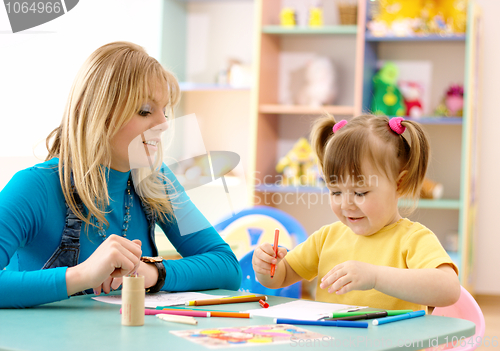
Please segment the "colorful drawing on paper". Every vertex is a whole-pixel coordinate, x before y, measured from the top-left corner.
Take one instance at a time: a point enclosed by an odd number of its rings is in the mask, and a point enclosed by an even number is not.
[[[173,334],[209,348],[220,348],[240,346],[254,346],[257,344],[286,344],[292,341],[297,342],[302,339],[306,340],[330,338],[332,337],[306,330],[296,326],[283,324],[274,324],[270,325],[241,327],[231,327],[225,328],[185,330],[179,331],[169,331]]]

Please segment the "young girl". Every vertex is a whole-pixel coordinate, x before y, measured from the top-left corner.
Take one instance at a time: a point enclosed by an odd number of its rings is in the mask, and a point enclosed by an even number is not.
[[[318,277],[316,300],[326,302],[364,306],[386,309],[425,309],[429,306],[447,306],[456,302],[460,294],[460,284],[457,276],[458,270],[433,233],[421,224],[401,217],[398,208],[398,199],[402,197],[417,199],[427,168],[429,156],[429,145],[425,134],[417,123],[396,118],[362,115],[347,122],[343,120],[337,123],[333,117],[329,116],[318,119],[312,130],[311,139],[329,190],[331,208],[339,221],[321,228],[290,252],[280,247],[276,258],[271,244],[265,243],[256,249],[253,256],[253,267],[260,283],[270,288],[282,288],[303,279]],[[271,264],[277,264],[274,277],[270,277]],[[405,129],[409,142],[403,134]]]
[[[187,196],[173,174],[162,162],[161,135],[168,127],[168,119],[181,94],[176,79],[140,46],[125,42],[115,42],[100,47],[85,62],[74,81],[61,123],[47,138],[49,154],[45,162],[17,173],[0,193],[0,307],[26,307],[65,299],[76,293],[106,293],[121,286],[122,276],[135,272],[145,277],[145,286],[150,292],[202,290],[215,288],[238,289],[241,281],[241,269],[235,256],[228,246],[208,223]],[[168,261],[156,256],[158,252],[154,240],[157,223],[183,258]],[[185,233],[180,226],[187,223],[193,228],[193,222],[202,222],[195,231]]]

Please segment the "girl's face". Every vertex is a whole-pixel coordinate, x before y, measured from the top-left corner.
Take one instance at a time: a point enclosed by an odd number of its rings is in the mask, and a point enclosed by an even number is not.
[[[111,168],[121,172],[128,172],[130,169],[144,167],[152,167],[157,150],[160,145],[161,135],[168,127],[168,121],[165,115],[166,109],[166,105],[157,98],[162,96],[163,89],[159,86],[156,87],[154,97],[143,103],[138,111],[127,124],[124,125],[111,140],[112,153]]]
[[[356,234],[366,236],[372,235],[386,226],[396,222],[401,218],[397,207],[399,195],[398,195],[396,182],[390,181],[386,176],[381,174],[368,162],[369,167],[362,168],[366,176],[340,178],[334,183],[328,186],[330,191],[330,204],[333,211],[340,221],[346,225]]]

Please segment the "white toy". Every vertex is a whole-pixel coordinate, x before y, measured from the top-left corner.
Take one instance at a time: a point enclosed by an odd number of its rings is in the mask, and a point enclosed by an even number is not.
[[[414,35],[413,26],[413,22],[409,19],[397,19],[399,20],[394,20],[391,25],[391,29],[394,35],[400,37],[405,37]]]
[[[336,76],[335,67],[329,58],[323,56],[319,56],[310,60],[307,65],[305,74],[306,82],[304,88],[300,90],[296,100],[299,105],[308,105],[314,107],[333,103],[337,95]]]
[[[399,81],[398,84],[403,97],[406,109],[406,115],[411,117],[416,118],[422,117],[423,113],[423,108],[422,101],[423,91],[422,87],[419,83],[410,81]]]
[[[381,37],[385,36],[389,33],[389,29],[387,25],[384,21],[379,21],[371,20],[367,25],[368,29],[369,29],[371,34],[376,37]]]

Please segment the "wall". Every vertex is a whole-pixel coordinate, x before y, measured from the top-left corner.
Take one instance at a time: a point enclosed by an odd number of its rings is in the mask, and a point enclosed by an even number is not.
[[[191,82],[204,83],[215,83],[217,74],[221,69],[227,69],[229,59],[235,59],[249,65],[252,58],[253,20],[253,1],[244,0],[230,1],[187,2],[187,25],[186,80]]]
[[[498,184],[500,177],[500,158],[498,138],[498,130],[500,130],[500,123],[498,102],[499,98],[500,66],[500,47],[498,37],[500,30],[500,22],[497,17],[500,12],[500,1],[482,0],[477,0],[483,15],[483,25],[482,82],[481,86],[482,92],[482,97],[480,137],[480,164],[478,186],[479,208],[477,216],[478,230],[476,244],[475,256],[476,264],[476,275],[475,287],[477,293],[500,295],[500,277],[497,270],[500,265],[500,256],[498,252],[500,245],[500,229],[498,225],[498,219],[500,192]]]
[[[235,90],[231,91],[198,91],[184,92],[181,103],[184,116],[195,112],[197,118],[206,151],[229,151],[237,153],[241,158],[241,163],[245,171],[248,172],[248,154],[250,119],[249,113],[250,107],[250,92],[247,90]],[[250,179],[251,174],[245,174],[246,179]],[[235,174],[241,177],[242,174]]]
[[[91,52],[106,43],[118,40],[132,41],[145,47],[152,56],[159,58],[161,34],[161,0],[152,0],[145,2],[138,0],[85,0],[78,3],[74,9],[65,15],[43,25],[12,35],[3,5],[0,9],[0,45],[2,54],[0,58],[0,105],[2,109],[0,136],[0,156],[23,156],[32,155],[33,142],[41,140],[60,123],[62,113],[69,90],[78,69]]]
[[[18,33],[12,34],[4,6],[0,6],[0,103],[2,113],[0,117],[0,156],[3,160],[0,181],[0,189],[15,171],[34,163],[34,152],[42,160],[46,154],[44,139],[60,122],[71,84],[79,68],[87,57],[100,46],[113,41],[122,40],[134,42],[146,48],[150,55],[159,59],[161,44],[162,0],[105,0],[86,0],[80,2],[68,13],[46,24]]]
[[[237,60],[246,65],[251,64],[253,48],[252,43],[254,33],[253,20],[254,2],[250,0],[240,0],[236,1],[201,1],[185,2],[184,7],[186,41],[183,55],[185,59],[185,81],[192,83],[193,88],[187,88],[183,92],[181,102],[175,116],[182,116],[194,113],[203,139],[204,146],[207,151],[233,151],[241,157],[240,165],[230,173],[250,180],[249,152],[251,119],[250,89],[246,87],[242,89],[232,89],[226,86],[222,88],[215,86],[217,75],[221,70],[227,69],[230,59]],[[164,26],[166,38],[169,38],[175,29],[166,22]],[[193,142],[186,137],[185,148],[189,154]],[[251,203],[249,196],[244,196],[246,207]],[[235,189],[228,183],[230,194]],[[177,3],[177,0],[167,0],[167,3]],[[208,213],[201,210],[208,217]]]

